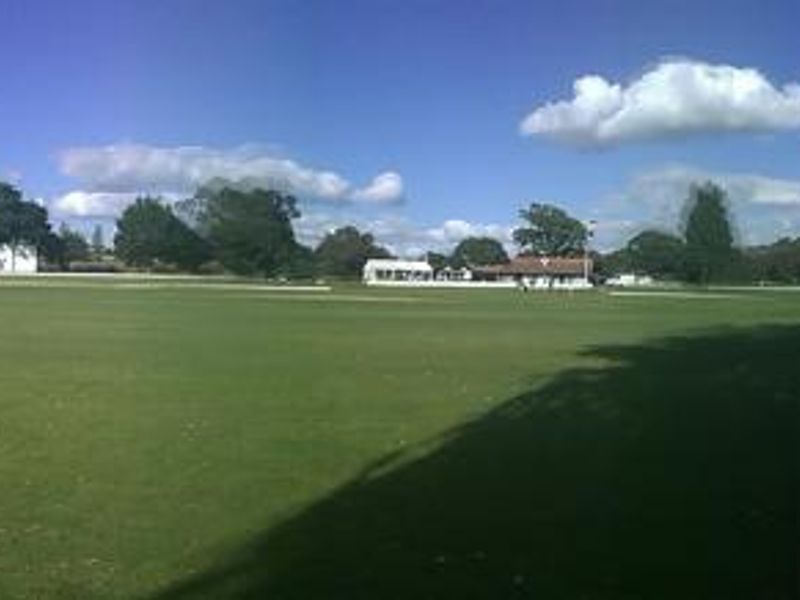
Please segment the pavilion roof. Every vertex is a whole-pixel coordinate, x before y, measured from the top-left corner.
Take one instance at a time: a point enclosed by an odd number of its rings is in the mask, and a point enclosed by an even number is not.
[[[473,268],[474,273],[500,275],[583,275],[585,266],[584,258],[571,258],[536,256],[518,256],[507,263],[477,267]],[[590,272],[593,265],[590,259],[588,265]]]

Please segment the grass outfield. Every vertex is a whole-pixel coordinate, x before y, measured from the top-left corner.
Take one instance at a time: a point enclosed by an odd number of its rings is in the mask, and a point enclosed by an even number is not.
[[[508,291],[334,289],[329,294],[212,287],[128,286],[75,280],[44,286],[3,279],[0,295],[0,599],[376,598],[795,598],[797,583],[800,356],[800,294],[733,290],[707,297],[611,296],[602,293],[524,294]]]

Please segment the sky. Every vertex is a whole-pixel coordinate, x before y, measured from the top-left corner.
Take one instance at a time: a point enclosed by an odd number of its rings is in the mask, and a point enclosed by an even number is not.
[[[301,240],[312,245],[333,228],[350,222],[375,234],[377,240],[405,257],[449,248],[468,235],[491,235],[513,248],[511,236],[520,209],[535,201],[556,204],[580,220],[596,222],[593,245],[605,250],[620,246],[634,233],[649,226],[675,231],[691,182],[713,180],[726,190],[741,243],[763,243],[800,232],[800,0],[553,1],[291,0],[0,0],[0,177],[19,186],[28,198],[46,203],[54,224],[63,222],[87,232],[99,222],[110,237],[116,216],[139,194],[159,195],[168,203],[187,196],[213,176],[276,186],[299,197],[302,216],[295,225]]]

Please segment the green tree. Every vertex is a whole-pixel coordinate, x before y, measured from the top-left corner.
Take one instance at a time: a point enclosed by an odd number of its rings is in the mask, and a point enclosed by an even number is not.
[[[170,228],[169,239],[166,245],[166,251],[164,257],[164,261],[175,265],[178,269],[193,272],[197,271],[201,266],[212,258],[211,248],[208,242],[195,231],[173,214]]]
[[[326,235],[315,250],[315,255],[320,272],[324,274],[345,277],[360,277],[365,262],[370,258],[387,258],[392,255],[384,248],[376,244],[371,233],[362,233],[354,226],[344,226]]]
[[[522,248],[524,253],[551,256],[572,256],[580,254],[584,251],[589,235],[587,227],[580,221],[571,217],[563,210],[553,205],[538,203],[532,203],[529,207],[520,211],[519,216],[528,224],[513,231],[514,241]]]
[[[4,244],[10,247],[12,258],[12,270],[14,270],[17,256],[20,251],[27,251],[27,247],[32,247],[38,252],[43,250],[52,234],[48,220],[47,209],[33,202],[24,201],[21,192],[12,185],[0,182],[0,245]]]
[[[62,223],[58,231],[58,236],[61,240],[64,263],[68,265],[73,262],[89,260],[91,255],[89,245],[86,239],[80,232],[70,229],[66,224]]]
[[[453,251],[450,260],[450,264],[456,268],[460,268],[469,265],[481,266],[495,264],[507,263],[509,259],[501,243],[493,238],[487,237],[468,237],[459,242]]]
[[[430,251],[425,254],[424,258],[422,259],[427,261],[434,271],[437,272],[445,268],[449,265],[449,257],[441,253]]]
[[[224,267],[237,274],[271,276],[291,271],[292,263],[297,257],[298,245],[295,239],[291,221],[300,216],[294,197],[277,191],[256,188],[247,190],[220,185],[201,188],[187,206],[200,231],[210,242],[215,255]]]
[[[50,270],[54,267],[59,270],[63,270],[67,268],[67,263],[65,259],[65,251],[62,238],[56,233],[51,231],[46,237],[42,243],[39,255],[43,261],[45,269]]]
[[[649,275],[667,277],[679,277],[684,273],[686,251],[684,241],[678,236],[655,230],[645,230],[634,237],[627,243],[626,250],[630,266],[635,271]]]
[[[133,266],[151,268],[164,257],[168,241],[171,218],[169,210],[159,199],[150,197],[141,197],[136,199],[134,203],[127,207],[117,221],[117,229],[114,239],[114,249],[118,257],[127,264]]]
[[[317,276],[318,270],[313,250],[305,245],[297,244],[287,264],[280,271],[285,275],[293,279],[312,279]]]
[[[622,248],[604,254],[596,253],[592,253],[593,267],[593,274],[602,280],[617,275],[630,272],[634,270],[630,254],[626,248]]]
[[[114,245],[117,256],[127,264],[138,267],[150,268],[160,265],[173,265],[181,269],[194,270],[209,259],[210,255],[207,243],[195,232],[174,215],[170,207],[156,198],[140,197],[124,211],[117,223],[117,232],[114,239]]]
[[[751,278],[760,281],[783,283],[795,283],[800,282],[800,239],[781,238],[772,244],[750,248],[745,252],[745,259],[748,265]]]
[[[685,209],[685,217],[683,233],[686,243],[686,259],[685,278],[691,282],[706,283],[729,276],[735,266],[736,254],[733,245],[734,238],[728,212],[725,192],[711,181],[700,185],[692,185]]]

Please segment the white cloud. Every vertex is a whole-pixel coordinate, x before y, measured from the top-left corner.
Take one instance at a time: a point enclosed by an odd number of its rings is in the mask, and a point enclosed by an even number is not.
[[[215,178],[260,185],[276,186],[305,199],[346,203],[353,202],[392,203],[403,198],[403,182],[401,176],[392,170],[379,174],[365,187],[357,188],[336,172],[309,168],[289,159],[277,157],[251,146],[230,150],[218,150],[195,146],[161,147],[132,144],[120,144],[100,147],[71,148],[62,152],[59,158],[59,166],[64,175],[76,179],[91,198],[76,196],[62,202],[65,209],[74,206],[81,210],[101,211],[100,202],[111,201],[108,210],[114,210],[121,194],[137,194],[144,193],[166,195],[190,194],[198,187]]]
[[[107,218],[119,216],[127,205],[131,204],[136,199],[136,194],[125,192],[117,193],[89,192],[78,190],[64,194],[52,201],[51,207],[58,217]]]
[[[429,239],[445,246],[454,245],[465,238],[470,237],[491,237],[496,239],[508,247],[512,244],[512,227],[493,224],[478,224],[458,219],[447,220],[438,227],[427,229],[425,233]]]
[[[570,100],[549,103],[535,109],[521,122],[520,129],[524,135],[539,135],[574,145],[599,146],[631,141],[702,132],[773,131],[800,127],[800,83],[790,83],[778,88],[756,69],[712,64],[688,60],[673,60],[660,63],[627,85],[610,82],[598,75],[587,75],[574,81],[574,97]]]
[[[800,208],[800,180],[779,179],[749,174],[741,174],[739,175],[728,175],[724,180],[724,184],[728,189],[730,194],[736,198],[745,198],[754,204]]]
[[[621,217],[617,218],[609,216],[599,216],[592,230],[593,235],[589,243],[591,249],[603,252],[613,250],[623,245],[641,228],[641,224],[634,219]]]
[[[343,225],[353,225],[362,231],[372,233],[378,243],[386,247],[395,254],[404,257],[417,257],[428,251],[450,252],[459,241],[469,236],[486,236],[493,237],[505,245],[512,252],[511,227],[494,224],[473,223],[459,219],[447,220],[437,226],[427,227],[414,223],[405,217],[390,215],[379,218],[361,218],[350,215],[334,215],[318,212],[310,212],[303,215],[295,224],[295,230],[301,242],[311,246],[316,246],[326,234]]]
[[[401,176],[395,172],[385,172],[375,177],[371,183],[364,188],[354,191],[352,195],[353,200],[376,203],[383,203],[392,202],[402,198],[403,192],[403,182]]]

